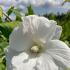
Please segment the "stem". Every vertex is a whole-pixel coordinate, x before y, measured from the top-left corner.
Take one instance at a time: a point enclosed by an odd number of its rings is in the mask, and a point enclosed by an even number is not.
[[[9,21],[13,21],[9,18],[9,16],[3,12],[4,16],[7,16],[5,17],[9,19]]]

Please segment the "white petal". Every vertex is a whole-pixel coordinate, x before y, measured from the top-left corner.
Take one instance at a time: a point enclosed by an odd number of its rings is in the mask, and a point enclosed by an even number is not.
[[[56,29],[56,22],[52,20],[49,20],[46,18],[33,15],[31,16],[29,16],[25,17],[24,21],[23,22],[25,29],[27,27],[28,28],[28,32],[32,32],[31,33],[33,37],[34,41],[40,41],[38,40],[43,41],[41,40],[45,41],[44,40],[52,38],[54,33]]]
[[[54,63],[54,61],[50,55],[49,57],[49,55],[45,53],[43,54],[39,57],[37,61],[36,68],[38,70],[58,70],[58,66]]]
[[[16,50],[17,51],[23,51],[29,49],[32,45],[32,40],[30,35],[29,32],[27,32],[24,30],[28,28],[27,27],[25,28],[24,29],[23,24],[19,25],[21,26],[15,28],[11,34],[10,37],[9,42],[10,40],[9,44],[11,48]]]
[[[57,25],[57,27],[55,33],[53,37],[53,39],[59,39],[61,35],[62,31],[62,27]]]
[[[25,56],[23,53],[19,55],[12,58],[12,63],[13,67],[15,67],[16,70],[33,70],[36,64],[36,58],[32,58],[27,60],[22,59],[26,57]],[[22,60],[22,61],[21,62],[21,60]],[[13,69],[14,69],[15,68],[13,68]]]
[[[45,42],[47,40],[52,39],[55,33],[55,31],[57,27],[56,22],[53,20],[48,20],[48,19],[44,17],[40,17],[35,15],[33,15],[25,17],[22,24],[18,27],[16,27],[10,36],[10,43],[9,43],[11,48],[12,48],[18,51],[22,51],[28,49],[32,46],[34,40],[35,43],[36,42]]]
[[[7,70],[34,70],[34,66],[35,68],[37,58],[32,58],[30,57],[29,59],[29,55],[27,53],[23,52],[19,53],[11,49],[9,49],[9,50],[6,54],[7,66]]]
[[[47,44],[47,53],[52,56],[55,61],[55,62],[59,67],[64,68],[70,68],[70,49],[66,44],[61,41],[57,40],[52,40],[49,44],[48,46]]]

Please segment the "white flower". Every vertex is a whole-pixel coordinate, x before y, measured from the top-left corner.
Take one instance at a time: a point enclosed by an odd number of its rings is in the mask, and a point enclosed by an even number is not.
[[[19,26],[17,26],[11,34],[10,37],[9,42],[10,40],[9,45],[10,47],[8,49],[6,53],[7,66],[8,70],[64,70],[70,68],[70,49],[66,44],[59,40],[62,30],[63,29],[59,26],[57,24],[54,20],[48,20],[47,18],[34,15],[29,15],[31,16],[26,16],[23,21],[23,23]]]

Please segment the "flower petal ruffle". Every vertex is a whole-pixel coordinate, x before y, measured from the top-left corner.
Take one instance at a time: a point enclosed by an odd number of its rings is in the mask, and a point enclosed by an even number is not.
[[[62,31],[62,27],[57,25],[54,36],[53,35],[53,39],[59,39],[61,35]]]
[[[25,29],[24,30],[22,23],[20,26],[15,28],[13,32],[11,34],[9,40],[10,42],[9,43],[11,48],[16,50],[17,51],[24,51],[30,49],[28,48],[32,46],[32,39],[29,33],[30,32],[26,32]]]
[[[35,41],[40,41],[38,40],[42,41],[45,41],[53,37],[54,33],[56,29],[56,22],[52,20],[48,20],[47,18],[41,17],[34,15],[30,16],[28,16],[24,18],[23,24],[24,28],[28,30],[28,32],[30,32],[32,34],[34,42]]]
[[[37,60],[37,67],[36,65],[37,69],[38,70],[58,70],[58,66],[54,63],[54,61],[51,56],[46,53],[45,53],[41,54],[41,55]]]
[[[35,68],[37,58],[29,58],[29,54],[28,54],[24,52],[18,53],[20,52],[15,51],[12,49],[8,49],[8,52],[6,52],[6,56],[7,64],[7,70],[34,70],[34,66]]]
[[[51,40],[49,44],[46,52],[50,55],[51,55],[51,58],[52,56],[56,64],[57,65],[62,68],[63,68],[63,70],[66,68],[70,68],[70,49],[66,44],[61,41],[57,40],[52,40],[52,42]]]

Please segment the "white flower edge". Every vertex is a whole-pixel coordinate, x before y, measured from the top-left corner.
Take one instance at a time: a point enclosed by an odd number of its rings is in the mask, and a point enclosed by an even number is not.
[[[21,70],[25,69],[23,70],[31,70],[35,69],[42,70],[61,70],[61,69],[63,70],[69,68],[70,68],[70,48],[63,42],[59,40],[58,40],[61,33],[62,28],[56,24],[56,22],[52,20],[50,20],[46,18],[35,15],[29,15],[31,16],[26,16],[23,21],[23,22],[20,26],[16,27],[10,36],[10,41],[8,51],[6,53],[6,57],[8,70],[15,70],[13,69],[17,70],[21,69]],[[33,54],[30,53],[29,50],[33,43],[34,42],[36,42],[44,47],[42,48],[45,48],[45,51],[44,51],[37,56]]]

